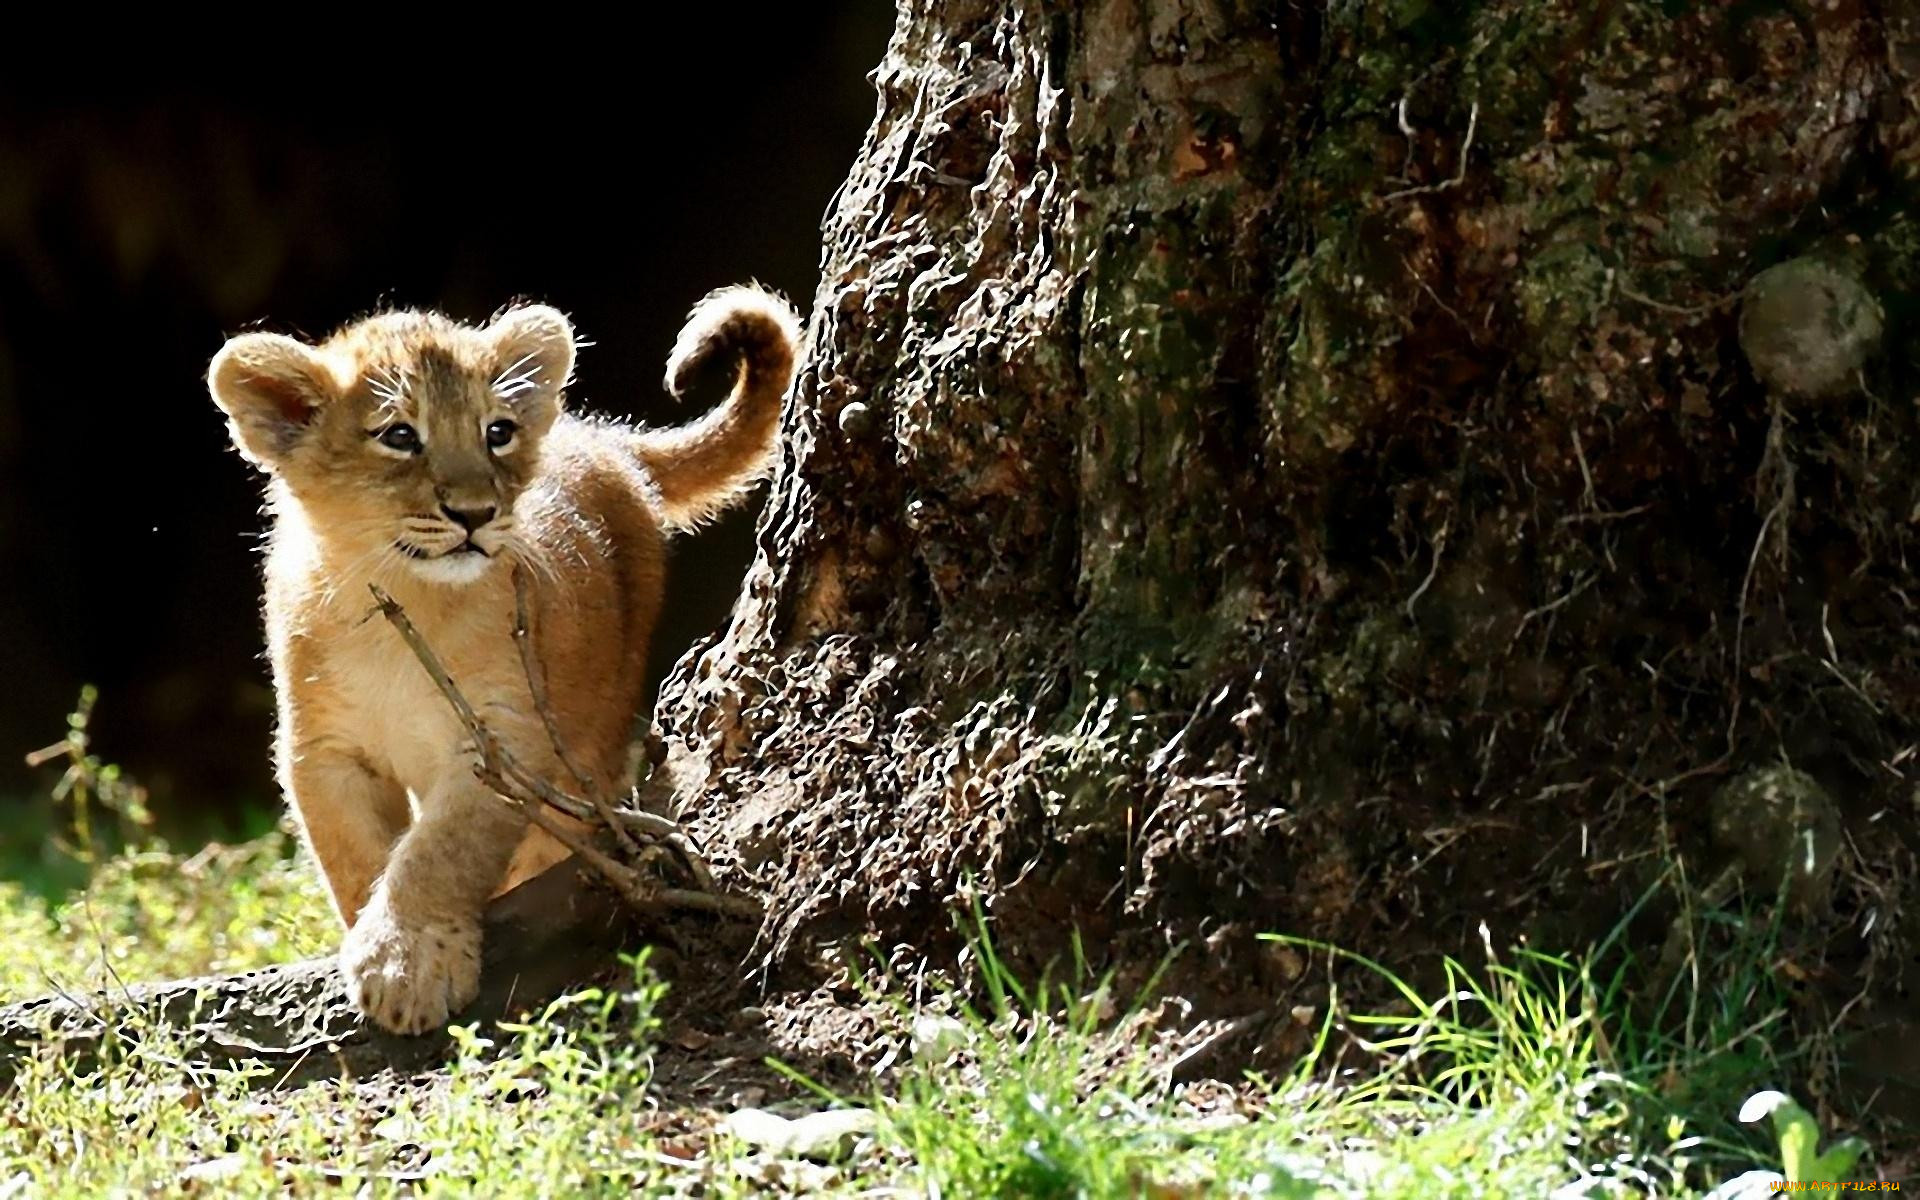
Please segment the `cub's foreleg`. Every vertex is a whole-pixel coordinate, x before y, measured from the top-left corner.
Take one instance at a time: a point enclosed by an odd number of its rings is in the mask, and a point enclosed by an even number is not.
[[[499,888],[526,829],[526,820],[489,791],[461,763],[449,769],[421,800],[416,820],[395,845],[385,871],[342,944],[341,965],[350,992],[361,1011],[382,1027],[410,1035],[438,1028],[475,998],[479,987],[482,908]]]

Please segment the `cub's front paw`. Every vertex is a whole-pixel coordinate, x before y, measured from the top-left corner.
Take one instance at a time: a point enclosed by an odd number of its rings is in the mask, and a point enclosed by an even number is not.
[[[479,986],[481,930],[477,921],[401,923],[383,904],[370,905],[347,934],[340,950],[340,964],[349,995],[361,1012],[380,1027],[402,1034],[419,1034],[445,1026],[451,1016],[473,1001]]]

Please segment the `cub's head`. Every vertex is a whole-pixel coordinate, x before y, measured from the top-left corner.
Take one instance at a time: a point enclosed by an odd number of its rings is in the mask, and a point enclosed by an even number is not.
[[[552,307],[532,306],[508,311],[479,330],[427,312],[387,312],[350,325],[317,346],[276,334],[252,333],[235,337],[212,359],[209,390],[228,418],[232,441],[244,456],[274,476],[303,511],[316,537],[350,569],[371,575],[402,567],[430,580],[458,585],[478,578],[514,547],[514,506],[533,477],[541,441],[557,417],[574,359],[574,336],[568,320]]]

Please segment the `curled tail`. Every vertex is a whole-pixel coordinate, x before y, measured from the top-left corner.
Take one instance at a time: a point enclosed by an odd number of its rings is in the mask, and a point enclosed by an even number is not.
[[[771,467],[782,400],[793,375],[800,335],[800,318],[786,301],[759,286],[736,286],[714,291],[693,308],[668,359],[665,387],[678,397],[696,372],[717,355],[737,356],[736,380],[729,398],[699,420],[679,427],[638,432],[636,452],[659,490],[665,523],[673,529],[693,529],[728,508]]]

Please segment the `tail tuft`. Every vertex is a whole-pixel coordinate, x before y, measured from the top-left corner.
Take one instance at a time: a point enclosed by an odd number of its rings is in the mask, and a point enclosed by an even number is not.
[[[642,432],[635,447],[660,492],[663,519],[671,529],[695,528],[731,505],[769,470],[782,401],[792,379],[801,335],[800,317],[784,299],[755,284],[715,290],[692,309],[669,357],[664,387],[678,398],[705,365],[727,355],[737,360],[735,381],[730,398],[701,419],[683,427]]]
[[[792,307],[779,295],[754,283],[715,290],[693,307],[669,356],[664,385],[675,398],[683,397],[691,380],[707,363],[721,356],[737,356],[746,373],[766,378],[790,375],[800,336],[800,319]]]

